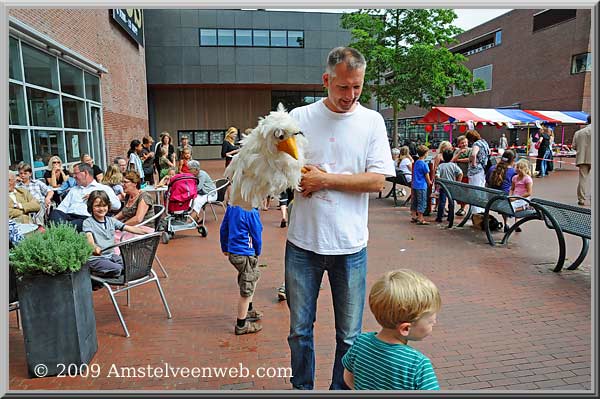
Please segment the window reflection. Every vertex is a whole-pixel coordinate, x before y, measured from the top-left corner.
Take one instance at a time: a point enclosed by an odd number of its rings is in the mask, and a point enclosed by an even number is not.
[[[81,97],[84,97],[83,82],[83,71],[71,65],[59,60],[60,70],[61,90],[64,92]]]
[[[48,154],[57,155],[65,160],[63,136],[62,131],[33,130],[32,129],[33,137],[33,150],[34,154]]]
[[[25,107],[25,102],[23,96],[23,90],[21,85],[11,83],[9,86],[9,125],[27,125]]]
[[[10,129],[9,134],[9,155],[12,163],[16,164],[21,161],[30,162],[29,155],[30,154],[28,137],[27,130],[21,129]]]
[[[11,37],[10,40],[9,66],[9,78],[17,80],[22,80],[22,77],[20,61],[20,56],[18,46],[18,41]]]
[[[88,145],[87,138],[88,137],[86,132],[74,132],[66,131],[65,133],[67,161],[65,162],[78,162],[83,154],[90,153]]]
[[[71,98],[62,96],[62,100],[64,120],[64,128],[73,128],[84,129],[86,128],[85,105],[83,101],[78,100]]]
[[[56,94],[32,88],[27,88],[27,94],[29,109],[30,125],[34,126],[61,127],[60,111],[59,96]]]
[[[51,89],[58,90],[59,88],[58,82],[57,63],[55,57],[33,48],[26,44],[22,44],[22,50],[25,78],[26,82]]]

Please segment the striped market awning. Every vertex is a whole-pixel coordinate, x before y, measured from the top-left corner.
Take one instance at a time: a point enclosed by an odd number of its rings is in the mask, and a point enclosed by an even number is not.
[[[434,107],[423,118],[419,119],[417,123],[422,124],[459,123],[482,123],[498,125],[529,124],[538,124],[542,123],[559,124],[586,124],[588,115],[587,113],[579,111],[550,111],[507,109],[481,108],[443,107]]]

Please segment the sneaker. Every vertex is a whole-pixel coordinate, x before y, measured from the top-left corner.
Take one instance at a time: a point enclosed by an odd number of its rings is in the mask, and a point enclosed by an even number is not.
[[[258,332],[262,330],[262,326],[259,324],[255,322],[246,321],[245,325],[242,327],[237,326],[237,323],[235,326],[235,334],[237,335],[241,335],[254,333]]]
[[[255,309],[252,309],[247,312],[246,320],[252,322],[252,321],[256,321],[262,319],[263,314],[264,313]]]
[[[277,291],[278,299],[280,301],[285,301],[287,298],[286,293],[285,286],[283,283],[283,285],[279,287]]]
[[[280,225],[281,228],[283,228],[287,227],[287,221],[284,219],[282,219]]]
[[[580,206],[584,206],[585,204],[585,202],[583,201],[578,201],[578,205]]]

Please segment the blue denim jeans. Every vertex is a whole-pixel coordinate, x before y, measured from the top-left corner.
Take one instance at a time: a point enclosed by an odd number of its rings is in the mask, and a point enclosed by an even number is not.
[[[541,163],[540,177],[541,176],[546,176],[548,173],[547,169],[548,169],[547,165],[551,156],[551,152],[548,148],[543,155],[543,159]]]
[[[314,388],[315,360],[313,331],[316,318],[316,305],[323,273],[327,271],[332,293],[336,335],[336,347],[332,379],[330,390],[348,389],[343,380],[343,367],[341,360],[361,331],[365,294],[367,263],[367,251],[366,247],[356,253],[347,255],[321,255],[299,248],[288,241],[286,245],[285,262],[285,283],[287,295],[287,301],[290,311],[290,333],[288,338],[291,354],[292,377],[291,382],[294,388],[309,390]]]
[[[440,221],[442,220],[444,211],[447,200],[447,195],[445,191],[440,189],[439,191],[438,202],[438,207],[436,221]]]

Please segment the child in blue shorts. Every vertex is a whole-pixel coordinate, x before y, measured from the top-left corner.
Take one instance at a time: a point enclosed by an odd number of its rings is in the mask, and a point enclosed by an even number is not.
[[[239,206],[228,205],[220,229],[220,239],[222,252],[236,269],[238,273],[239,296],[237,307],[237,322],[234,330],[236,335],[249,334],[261,331],[262,326],[255,322],[262,318],[263,313],[253,308],[253,298],[257,282],[261,276],[258,267],[258,258],[261,252],[262,242],[262,232],[263,228],[257,207],[247,211]]]
[[[369,297],[369,306],[377,321],[383,327],[379,333],[372,332],[360,334],[342,360],[344,371],[344,381],[351,389],[362,390],[439,390],[439,384],[430,360],[417,350],[409,346],[409,341],[420,341],[429,335],[436,322],[436,316],[441,307],[441,299],[438,289],[428,278],[414,271],[402,269],[386,273],[372,286]]]
[[[426,146],[422,145],[417,147],[418,160],[414,164],[413,169],[412,192],[411,213],[412,215],[411,222],[420,225],[427,225],[430,223],[424,220],[424,214],[427,207],[427,190],[428,186],[431,186],[431,179],[429,175],[430,171],[428,165],[425,161],[429,150]]]

